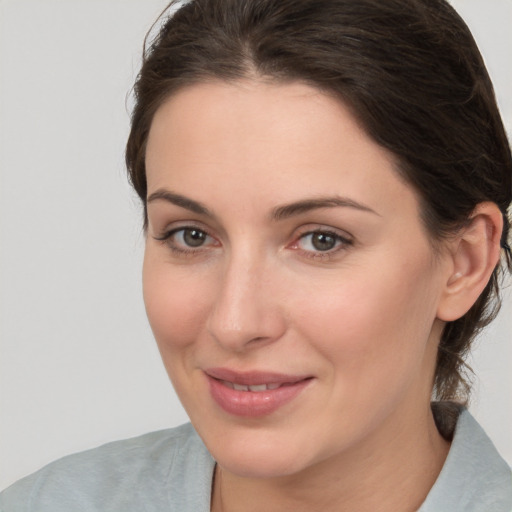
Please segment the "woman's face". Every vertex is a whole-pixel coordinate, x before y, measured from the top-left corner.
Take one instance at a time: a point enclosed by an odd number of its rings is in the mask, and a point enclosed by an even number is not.
[[[144,264],[144,294],[147,311],[166,369],[193,424],[220,465],[233,473],[248,476],[292,475],[320,462],[343,457],[369,446],[378,447],[427,418],[438,339],[443,326],[436,314],[450,268],[444,257],[435,257],[421,223],[415,192],[397,176],[391,155],[368,138],[342,103],[302,83],[276,84],[248,81],[231,84],[213,82],[191,86],[172,96],[155,114],[147,146],[148,211],[149,223]]]

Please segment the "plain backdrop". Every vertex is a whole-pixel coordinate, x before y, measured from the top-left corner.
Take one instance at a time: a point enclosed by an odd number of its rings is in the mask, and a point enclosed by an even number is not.
[[[139,66],[143,36],[166,3],[157,0],[0,0],[0,344],[0,489],[60,456],[109,441],[183,423],[187,419],[168,381],[146,320],[141,295],[141,266],[143,243],[140,206],[126,183],[123,151],[128,128],[130,102],[125,100]],[[472,409],[508,462],[512,464],[512,299],[509,294],[497,322],[482,338],[471,362],[478,376]],[[499,100],[509,131],[512,124],[512,30],[512,2],[508,0],[459,0],[454,3],[473,30],[494,80]]]

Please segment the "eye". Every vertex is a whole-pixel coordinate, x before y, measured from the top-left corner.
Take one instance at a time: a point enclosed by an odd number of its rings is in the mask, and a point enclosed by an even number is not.
[[[187,253],[194,252],[206,246],[213,245],[217,245],[216,240],[205,231],[196,227],[190,226],[188,227],[182,227],[171,230],[159,237],[155,237],[155,239],[166,243],[172,251],[180,253]]]
[[[353,244],[352,240],[333,231],[320,229],[315,229],[317,230],[307,232],[301,235],[291,247],[293,249],[297,249],[301,251],[306,255],[316,258],[324,256],[326,257],[333,255],[339,251],[347,248]]]
[[[302,245],[303,250],[314,250],[323,252],[332,250],[340,243],[339,236],[333,233],[317,231],[318,232],[309,233],[301,237],[299,241],[299,245]]]
[[[195,228],[185,228],[173,232],[175,241],[186,246],[195,248],[204,245],[209,237],[206,232]]]

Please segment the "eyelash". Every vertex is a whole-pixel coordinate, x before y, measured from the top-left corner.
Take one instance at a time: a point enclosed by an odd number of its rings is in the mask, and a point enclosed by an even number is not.
[[[304,257],[316,260],[322,260],[327,261],[334,257],[338,252],[343,251],[354,245],[354,241],[347,237],[339,234],[332,230],[327,229],[317,228],[300,234],[287,248],[299,251]],[[163,243],[175,254],[183,256],[193,256],[203,252],[205,249],[204,244],[195,248],[186,248],[183,243],[180,247],[172,238],[182,231],[184,236],[186,231],[196,231],[202,234],[207,238],[215,240],[207,231],[201,228],[192,225],[190,226],[183,226],[170,230],[159,236],[155,236],[154,239]],[[321,235],[334,238],[336,245],[331,249],[324,251],[319,250],[315,251],[301,249],[298,244],[303,240],[314,235]]]
[[[159,236],[154,237],[154,239],[163,243],[175,254],[185,256],[193,256],[204,251],[204,246],[199,246],[196,248],[184,248],[187,246],[181,245],[182,246],[177,245],[173,238],[177,233],[183,232],[183,234],[188,231],[196,231],[203,234],[208,238],[215,240],[207,231],[201,228],[192,225],[190,226],[183,226],[170,230]]]
[[[301,234],[297,238],[292,244],[288,246],[289,248],[300,251],[304,257],[319,261],[319,260],[328,261],[337,255],[340,251],[344,251],[354,245],[354,241],[346,236],[343,236],[332,230],[318,227],[320,228],[309,230]],[[324,251],[319,250],[315,251],[301,249],[298,246],[301,241],[314,235],[321,235],[333,238],[336,245],[331,249]]]

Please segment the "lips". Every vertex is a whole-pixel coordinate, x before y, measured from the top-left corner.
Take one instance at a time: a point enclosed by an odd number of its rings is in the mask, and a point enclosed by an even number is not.
[[[298,396],[304,388],[308,386],[312,380],[311,376],[289,375],[266,372],[237,372],[224,368],[213,368],[205,370],[205,373],[209,383],[211,395],[214,400],[224,411],[237,416],[253,417],[271,414]]]

